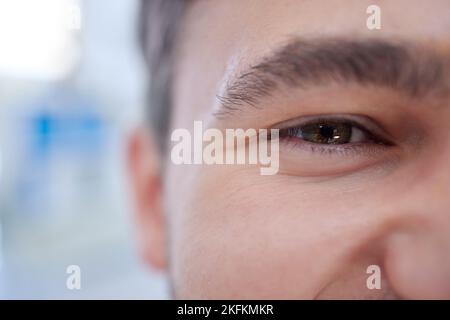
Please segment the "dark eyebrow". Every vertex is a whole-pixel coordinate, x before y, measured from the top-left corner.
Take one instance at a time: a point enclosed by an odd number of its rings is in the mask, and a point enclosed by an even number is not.
[[[272,54],[267,56],[231,80],[227,82],[222,94],[217,95],[222,107],[216,112],[216,116],[220,117],[237,110],[246,105],[257,107],[258,102],[263,98],[269,96],[280,86],[299,87],[304,89],[308,86],[326,84],[331,82],[338,83],[355,83],[361,85],[372,85],[394,89],[412,97],[418,97],[435,90],[449,90],[444,69],[445,63],[444,59],[425,48],[412,45],[408,43],[393,42],[379,39],[363,40],[329,39],[313,40],[304,40],[294,39]]]

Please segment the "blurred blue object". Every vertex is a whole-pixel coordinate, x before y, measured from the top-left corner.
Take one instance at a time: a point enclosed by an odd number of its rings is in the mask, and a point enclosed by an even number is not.
[[[77,203],[86,202],[86,197],[102,191],[102,172],[108,152],[108,146],[111,139],[107,123],[101,107],[91,100],[72,90],[58,87],[48,94],[31,102],[27,108],[27,115],[19,118],[19,134],[23,143],[18,147],[21,151],[17,166],[16,212],[21,215],[32,216],[49,216],[70,211],[64,207],[64,203]]]
[[[86,99],[75,98],[70,96],[56,99],[59,108],[50,108],[56,103],[52,101],[39,102],[34,114],[30,117],[27,130],[32,139],[31,146],[36,156],[45,156],[52,152],[73,151],[89,153],[98,153],[104,142],[105,137],[104,133],[105,125],[103,120],[98,112],[98,108],[95,104],[87,102]]]
[[[152,272],[143,267],[135,254],[134,231],[130,213],[133,209],[129,197],[124,153],[128,130],[142,120],[146,82],[146,73],[136,40],[136,18],[139,13],[139,0],[74,0],[81,8],[83,27],[71,37],[74,46],[58,46],[59,41],[37,41],[45,46],[40,50],[23,50],[24,63],[12,55],[13,61],[19,61],[15,73],[0,71],[0,147],[2,154],[2,173],[0,179],[0,261],[3,265],[0,271],[0,298],[64,299],[91,298],[167,298],[167,288],[164,275]],[[68,265],[79,265],[82,270],[82,290],[68,290],[66,283]],[[61,48],[62,57],[78,57],[74,65],[65,58],[60,61],[49,59],[50,55],[45,53],[46,48]],[[37,68],[25,62],[36,61],[42,56],[49,65]],[[38,12],[26,10],[26,14],[42,19]],[[13,29],[6,28],[6,33],[12,35],[11,39],[16,40]],[[45,5],[35,4],[46,17]],[[17,22],[21,17],[4,12]],[[27,46],[34,43],[23,41]]]

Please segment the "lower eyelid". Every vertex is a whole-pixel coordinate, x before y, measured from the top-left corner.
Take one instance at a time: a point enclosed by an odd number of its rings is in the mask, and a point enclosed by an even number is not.
[[[286,175],[305,177],[329,177],[346,175],[370,168],[395,168],[394,164],[398,164],[401,159],[401,153],[399,148],[373,143],[356,143],[337,145],[322,145],[309,142],[296,138],[280,138],[279,150],[280,152],[280,173]]]
[[[306,150],[313,153],[319,153],[323,155],[328,155],[353,156],[357,154],[361,155],[364,154],[368,156],[372,156],[382,151],[383,148],[387,148],[388,146],[383,144],[371,142],[356,143],[340,144],[321,144],[309,142],[297,137],[280,137],[280,146],[293,149],[295,152],[295,148],[301,148],[302,150]]]

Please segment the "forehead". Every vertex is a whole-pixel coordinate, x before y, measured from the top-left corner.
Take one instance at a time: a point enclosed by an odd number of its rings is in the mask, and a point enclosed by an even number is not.
[[[356,34],[373,35],[373,31],[368,30],[366,26],[367,8],[374,4],[380,7],[382,15],[382,33],[391,36],[413,37],[424,40],[430,37],[447,37],[450,24],[450,3],[446,0],[431,0],[427,1],[415,0],[344,0],[212,0],[198,0],[191,3],[187,18],[188,29],[198,35],[197,39],[208,40],[207,44],[217,41],[222,41],[232,36],[234,42],[249,41],[257,43],[261,40],[275,40],[282,34],[329,35]],[[217,38],[213,36],[221,36],[224,38]]]
[[[215,96],[231,74],[239,73],[242,68],[249,65],[272,50],[276,50],[283,42],[293,37],[307,38],[346,37],[399,39],[428,45],[445,52],[449,52],[448,30],[450,30],[450,2],[446,0],[431,0],[426,2],[419,0],[376,1],[356,0],[216,0],[212,1],[198,0],[190,4],[181,33],[181,46],[179,47],[174,90],[175,126],[181,126],[183,122],[204,118],[213,112]],[[369,15],[366,11],[368,6],[377,4],[381,10],[381,30],[369,30],[365,24]]]

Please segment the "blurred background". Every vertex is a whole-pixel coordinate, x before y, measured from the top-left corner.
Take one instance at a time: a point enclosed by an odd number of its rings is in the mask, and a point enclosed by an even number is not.
[[[51,298],[74,299],[85,298],[116,299],[165,299],[168,291],[164,275],[156,273],[141,264],[136,253],[129,190],[124,162],[124,143],[128,132],[141,118],[145,96],[146,80],[136,35],[139,1],[129,0],[0,0],[0,299],[47,299]],[[78,265],[81,270],[81,290],[68,290],[66,268],[71,265]]]

